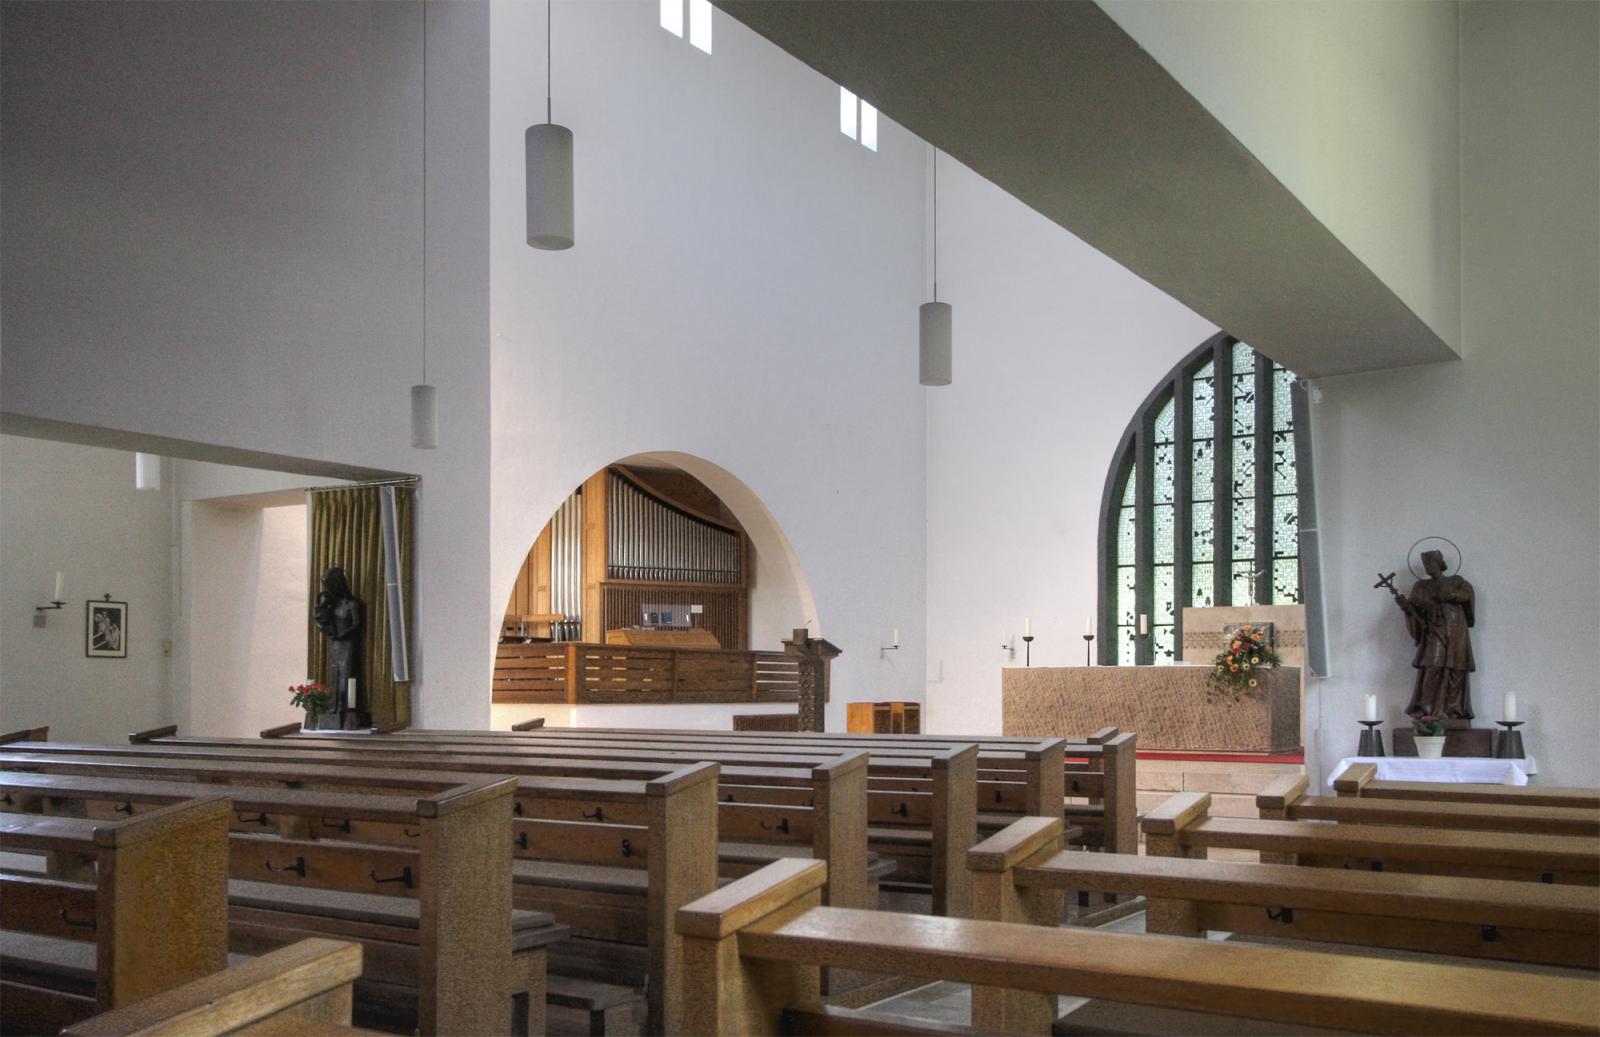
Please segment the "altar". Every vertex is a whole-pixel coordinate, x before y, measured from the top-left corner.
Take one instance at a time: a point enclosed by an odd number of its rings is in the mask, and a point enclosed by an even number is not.
[[[1260,672],[1260,686],[1234,702],[1232,697],[1213,693],[1207,684],[1212,668],[1204,665],[1162,665],[1154,666],[1054,667],[1007,667],[1002,672],[1002,729],[1006,736],[1057,737],[1085,734],[1111,725],[1137,733],[1139,750],[1270,754],[1292,752],[1301,747],[1301,668],[1287,665]]]

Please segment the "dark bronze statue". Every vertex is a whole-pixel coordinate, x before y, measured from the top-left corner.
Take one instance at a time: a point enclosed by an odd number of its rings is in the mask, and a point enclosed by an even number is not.
[[[1471,720],[1474,716],[1469,693],[1469,674],[1475,670],[1469,631],[1475,624],[1474,589],[1470,583],[1459,575],[1447,575],[1443,552],[1429,549],[1420,555],[1426,576],[1417,580],[1408,594],[1401,595],[1393,585],[1394,573],[1381,577],[1375,586],[1387,588],[1403,612],[1408,632],[1417,646],[1412,665],[1417,671],[1413,695],[1404,712],[1413,717],[1428,715],[1455,720]]]
[[[312,613],[313,622],[327,639],[327,662],[329,690],[336,704],[331,719],[338,727],[338,719],[346,708],[349,679],[356,678],[358,695],[365,695],[365,690],[361,668],[361,636],[364,625],[364,605],[352,594],[345,572],[340,567],[330,567],[325,573]]]

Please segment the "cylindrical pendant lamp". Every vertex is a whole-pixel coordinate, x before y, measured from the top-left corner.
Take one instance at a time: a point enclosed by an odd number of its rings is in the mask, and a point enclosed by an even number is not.
[[[433,385],[419,384],[411,387],[411,407],[412,447],[420,449],[433,449],[437,447],[437,408],[436,389]]]
[[[145,491],[155,491],[161,489],[161,456],[142,452],[135,455],[135,480],[136,490]]]
[[[525,169],[526,237],[529,246],[543,250],[564,250],[574,246],[574,187],[573,134],[569,128],[553,123],[551,95],[551,11],[554,3],[547,0],[547,123],[531,125],[525,132]]]
[[[573,134],[567,127],[548,122],[529,126],[525,133],[526,217],[527,244],[545,250],[560,250],[570,248],[574,245],[574,197]]]
[[[919,309],[920,352],[919,381],[923,386],[948,386],[952,380],[952,334],[953,312],[951,304],[935,301],[922,304]]]

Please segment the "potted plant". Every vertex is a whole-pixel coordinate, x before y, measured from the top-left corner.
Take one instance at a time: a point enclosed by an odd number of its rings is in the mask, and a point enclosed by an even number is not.
[[[1213,693],[1227,697],[1233,703],[1237,703],[1246,694],[1258,688],[1261,671],[1277,666],[1281,659],[1271,646],[1264,630],[1254,625],[1244,625],[1234,631],[1224,649],[1215,656],[1208,683]]]
[[[320,716],[333,710],[333,699],[326,687],[317,681],[313,680],[289,687],[291,694],[291,705],[305,710],[305,719],[302,725],[303,730],[318,730]]]
[[[1445,741],[1445,718],[1424,714],[1413,718],[1412,727],[1418,758],[1441,758]]]

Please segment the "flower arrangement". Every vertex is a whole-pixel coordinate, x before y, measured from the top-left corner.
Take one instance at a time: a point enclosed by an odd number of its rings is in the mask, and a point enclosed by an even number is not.
[[[1265,631],[1254,625],[1243,625],[1234,632],[1223,650],[1216,655],[1208,682],[1214,693],[1230,698],[1235,704],[1245,695],[1259,686],[1259,671],[1280,665],[1280,658],[1270,644]]]
[[[314,726],[318,717],[325,713],[331,712],[333,707],[333,699],[327,688],[318,681],[313,680],[302,684],[288,686],[291,693],[291,705],[303,709],[306,714],[308,726]]]
[[[1446,731],[1445,718],[1428,714],[1423,714],[1412,719],[1412,730],[1414,735],[1424,737],[1440,737],[1445,735]]]

